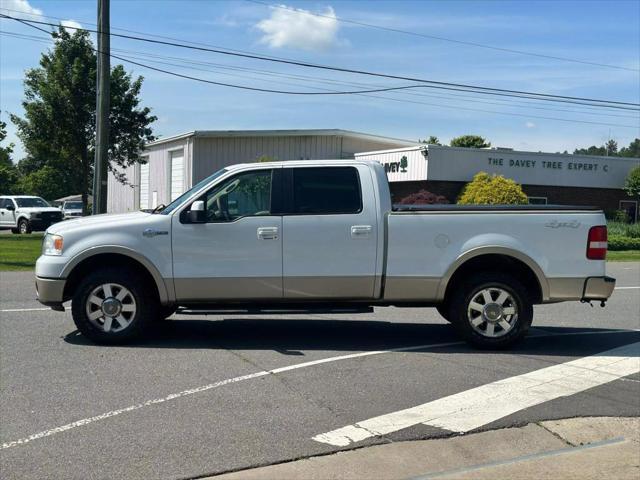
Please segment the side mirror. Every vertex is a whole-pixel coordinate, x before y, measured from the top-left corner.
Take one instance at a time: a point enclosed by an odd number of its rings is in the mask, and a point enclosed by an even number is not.
[[[189,223],[206,223],[206,217],[205,206],[204,201],[199,200],[193,202],[191,206],[187,216]]]
[[[6,210],[11,211],[15,211],[15,206],[11,204],[9,205],[5,206]]]

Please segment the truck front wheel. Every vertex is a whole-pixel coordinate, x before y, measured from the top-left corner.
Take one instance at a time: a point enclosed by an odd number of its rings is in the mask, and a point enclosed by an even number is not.
[[[21,219],[18,223],[17,233],[24,234],[30,234],[32,231],[31,226],[29,221],[25,219]]]
[[[95,343],[104,344],[120,344],[128,342],[140,337],[149,324],[158,315],[158,301],[144,278],[136,272],[124,269],[107,268],[90,273],[84,278],[78,286],[72,300],[72,314],[74,322],[81,333]]]
[[[524,337],[531,324],[533,316],[533,308],[531,299],[523,285],[514,277],[510,275],[496,272],[475,274],[457,285],[452,295],[449,310],[449,317],[451,322],[462,336],[471,344],[480,348],[492,348],[497,349],[509,347]]]

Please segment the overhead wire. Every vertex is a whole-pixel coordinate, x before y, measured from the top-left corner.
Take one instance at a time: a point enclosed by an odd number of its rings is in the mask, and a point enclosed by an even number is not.
[[[425,79],[379,73],[347,68],[316,64],[301,61],[277,59],[255,54],[238,53],[226,50],[193,46],[182,43],[170,42],[123,34],[111,33],[112,36],[146,42],[215,53],[252,59],[326,70],[416,82],[425,84],[424,88],[436,88],[491,95],[508,96],[515,96],[526,99],[567,103],[575,103],[581,105],[601,106],[629,110],[638,110],[639,104],[628,102],[537,93],[518,90],[514,90],[438,81]],[[19,21],[25,24],[40,24],[52,26],[58,26],[54,23],[32,20],[23,20],[4,14],[0,14],[3,17]],[[96,33],[98,30],[67,26],[66,28]],[[416,88],[411,86],[403,86],[401,87],[391,87],[399,89]]]

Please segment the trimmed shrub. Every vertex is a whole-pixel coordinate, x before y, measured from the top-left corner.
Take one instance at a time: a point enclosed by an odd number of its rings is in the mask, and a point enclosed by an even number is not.
[[[458,204],[490,204],[494,205],[499,204],[528,204],[528,199],[520,185],[513,180],[508,179],[501,175],[490,175],[484,172],[479,172],[474,176],[472,181],[465,186],[458,200]]]
[[[444,196],[435,194],[424,189],[417,192],[411,194],[401,199],[397,204],[406,205],[414,205],[437,204],[448,204],[449,202]]]
[[[627,237],[616,235],[608,235],[608,250],[614,251],[633,250],[640,250],[640,238]]]

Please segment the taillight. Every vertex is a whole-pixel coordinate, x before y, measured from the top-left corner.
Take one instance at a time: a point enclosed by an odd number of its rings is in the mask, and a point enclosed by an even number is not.
[[[607,249],[607,226],[595,226],[590,228],[588,235],[587,251],[586,254],[587,258],[593,260],[605,260]]]

